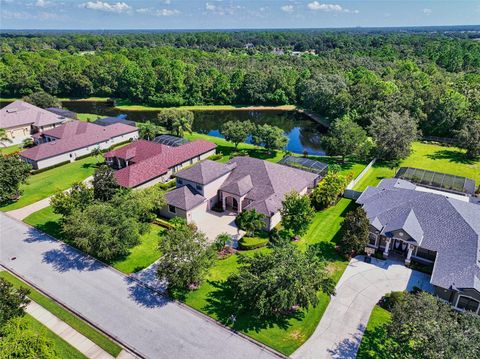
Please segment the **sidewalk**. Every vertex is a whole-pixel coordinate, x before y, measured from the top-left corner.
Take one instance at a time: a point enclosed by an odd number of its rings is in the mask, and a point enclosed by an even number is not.
[[[22,221],[31,214],[47,207],[50,205],[50,200],[52,196],[50,196],[34,203],[18,209],[7,212],[10,216],[18,220]],[[83,181],[83,182],[90,186],[94,176],[90,176]],[[64,191],[68,191],[68,189]]]
[[[114,357],[109,354],[96,344],[64,322],[39,305],[35,302],[31,301],[26,308],[26,312],[29,314],[80,352],[90,359],[113,359]],[[122,350],[117,358],[126,359],[135,358],[134,356],[123,350]]]

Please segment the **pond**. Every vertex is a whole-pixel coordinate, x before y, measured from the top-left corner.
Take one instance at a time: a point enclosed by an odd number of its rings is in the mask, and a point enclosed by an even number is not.
[[[242,121],[249,120],[254,123],[259,124],[268,124],[277,126],[284,130],[289,140],[286,150],[296,153],[302,153],[306,150],[309,155],[326,155],[321,146],[321,137],[326,131],[325,127],[312,120],[304,114],[295,111],[273,110],[249,110],[203,111],[194,111],[194,117],[193,130],[196,132],[210,135],[218,137],[222,137],[219,131],[222,123],[232,120],[238,120]],[[89,113],[107,116],[117,116],[121,114],[126,114],[128,119],[139,122],[144,122],[148,120],[154,120],[159,111],[145,111],[121,110],[111,106],[109,103],[100,101],[62,101],[63,108],[79,113]]]

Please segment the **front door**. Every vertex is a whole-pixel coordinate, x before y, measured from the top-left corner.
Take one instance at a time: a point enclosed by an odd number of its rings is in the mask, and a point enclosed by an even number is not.
[[[393,251],[397,253],[406,255],[407,253],[408,248],[408,244],[398,239],[394,239],[393,244]]]

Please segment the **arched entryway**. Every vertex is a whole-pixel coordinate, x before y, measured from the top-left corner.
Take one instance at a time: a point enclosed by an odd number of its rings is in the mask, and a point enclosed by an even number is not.
[[[231,196],[227,196],[226,198],[225,196],[225,202],[226,210],[231,210],[237,212],[238,212],[238,203],[237,199]]]

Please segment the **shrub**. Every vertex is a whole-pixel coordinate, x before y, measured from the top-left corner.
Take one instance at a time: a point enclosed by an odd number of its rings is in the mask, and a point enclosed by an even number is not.
[[[396,304],[403,300],[406,294],[406,292],[402,291],[392,291],[384,296],[380,301],[379,304],[381,307],[389,311],[391,311]]]
[[[174,228],[174,225],[167,220],[162,218],[156,218],[153,222],[153,223],[158,225],[162,227],[167,229],[171,229]]]
[[[158,187],[164,190],[168,190],[174,188],[175,188],[176,184],[176,180],[174,179],[167,182],[157,184]]]
[[[252,250],[264,247],[268,244],[269,240],[268,237],[262,238],[264,237],[249,237],[245,236],[240,239],[238,243],[239,245],[239,249],[244,250]]]
[[[223,154],[221,152],[210,156],[209,158],[208,156],[208,159],[213,161],[217,161],[223,158]]]

